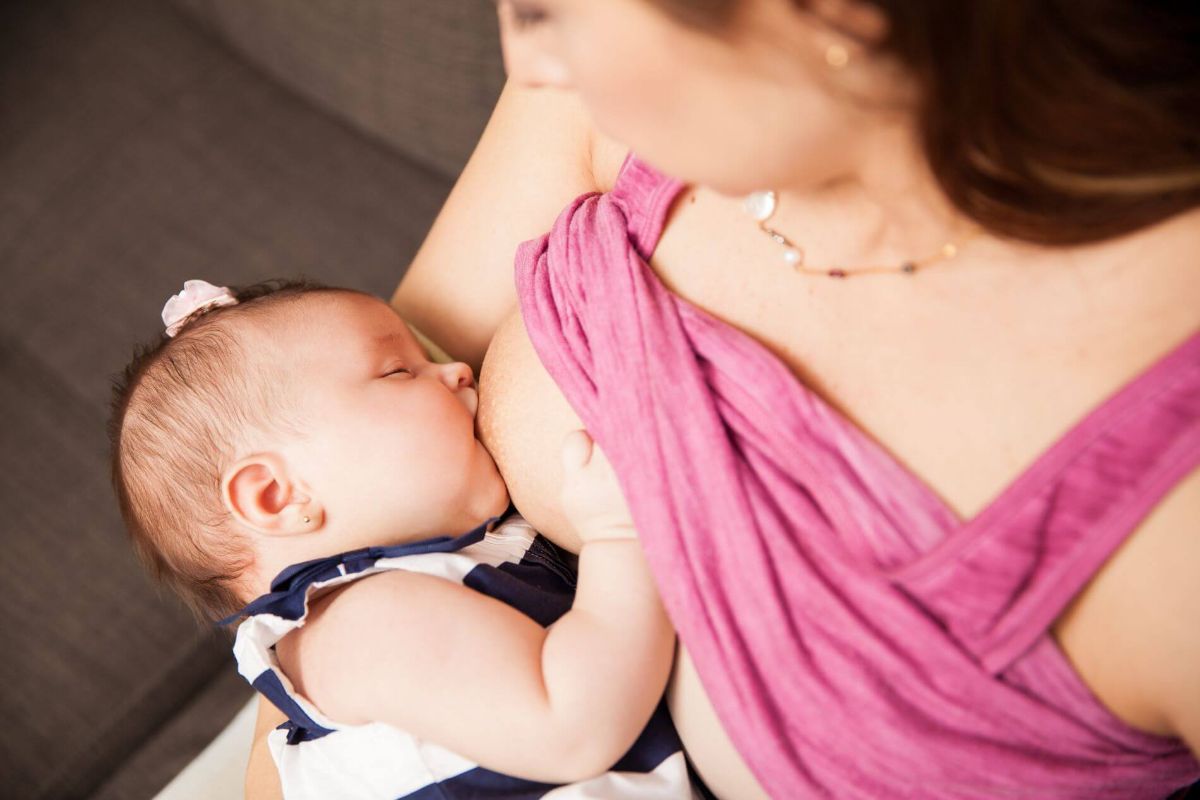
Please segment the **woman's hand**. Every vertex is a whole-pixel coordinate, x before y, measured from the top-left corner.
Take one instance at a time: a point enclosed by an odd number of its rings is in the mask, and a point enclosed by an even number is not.
[[[636,533],[631,516],[616,475],[607,459],[585,430],[570,432],[563,442],[562,453],[564,472],[561,501],[564,512],[584,544],[605,539],[635,539]]]

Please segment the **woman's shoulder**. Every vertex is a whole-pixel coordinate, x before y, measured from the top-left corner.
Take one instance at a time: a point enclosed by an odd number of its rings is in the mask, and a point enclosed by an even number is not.
[[[1200,577],[1200,467],[1177,484],[1144,520],[1074,602],[1056,627],[1058,638],[1086,682],[1117,716],[1140,730],[1183,738],[1195,752],[1200,752],[1200,644],[1200,626],[1195,625],[1195,587]]]

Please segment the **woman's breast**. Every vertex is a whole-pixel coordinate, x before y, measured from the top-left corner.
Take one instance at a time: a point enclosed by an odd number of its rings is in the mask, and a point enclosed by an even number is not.
[[[519,311],[499,327],[490,345],[480,373],[478,421],[479,436],[496,461],[517,509],[536,529],[559,545],[578,553],[579,541],[560,509],[561,463],[560,446],[567,433],[583,425],[541,364],[525,330]],[[766,798],[723,731],[689,658],[680,648],[667,695],[675,724],[690,758],[707,784],[720,798]]]
[[[480,438],[495,460],[508,487],[511,499],[521,513],[537,530],[560,546],[578,553],[579,541],[560,509],[561,473],[561,443],[568,432],[581,428],[582,423],[543,367],[527,335],[519,310],[502,324],[493,337],[480,372],[477,423]]]

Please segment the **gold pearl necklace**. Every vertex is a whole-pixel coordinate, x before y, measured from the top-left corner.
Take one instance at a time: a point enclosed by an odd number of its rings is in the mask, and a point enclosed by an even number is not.
[[[805,252],[783,234],[767,224],[777,209],[777,194],[773,191],[760,191],[749,195],[744,202],[744,210],[757,221],[759,229],[777,244],[783,247],[782,260],[799,273],[824,276],[839,279],[860,275],[897,273],[911,276],[937,263],[953,259],[967,242],[979,235],[980,231],[976,228],[957,240],[945,242],[935,253],[923,258],[902,261],[898,266],[869,266],[848,270],[839,266],[824,268],[811,267],[805,264]]]

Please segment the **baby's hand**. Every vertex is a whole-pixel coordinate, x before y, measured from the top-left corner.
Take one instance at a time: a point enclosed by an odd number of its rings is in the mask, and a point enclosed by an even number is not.
[[[608,539],[634,539],[636,535],[631,516],[613,469],[601,450],[584,430],[576,430],[567,435],[562,446],[564,477],[561,497],[563,510],[585,544],[589,542]]]

